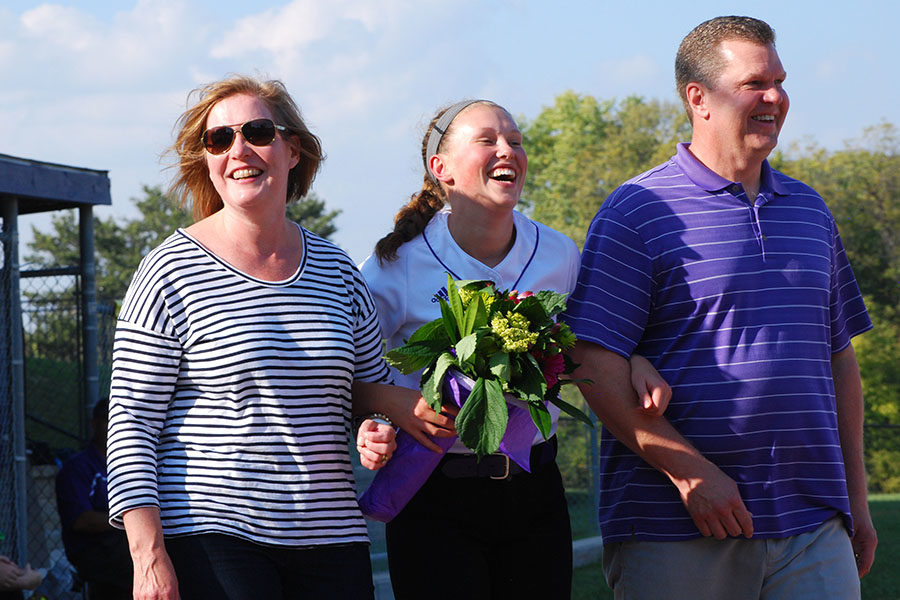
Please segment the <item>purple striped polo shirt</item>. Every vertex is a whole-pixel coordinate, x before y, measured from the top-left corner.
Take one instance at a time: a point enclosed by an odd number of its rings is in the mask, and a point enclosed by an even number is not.
[[[763,164],[760,194],[750,203],[741,186],[710,171],[682,143],[673,159],[623,184],[609,196],[593,220],[587,236],[578,283],[565,317],[580,339],[597,343],[625,357],[635,352],[649,358],[674,389],[665,417],[703,454],[737,482],[743,500],[754,517],[754,537],[779,538],[811,530],[838,513],[849,519],[849,504],[839,441],[830,358],[871,325],[832,216],[814,189]],[[672,483],[604,430],[601,446],[600,522],[605,542],[633,539],[680,540],[701,537]]]

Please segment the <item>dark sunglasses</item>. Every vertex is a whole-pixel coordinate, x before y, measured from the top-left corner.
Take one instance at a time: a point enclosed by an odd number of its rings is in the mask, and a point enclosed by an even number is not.
[[[256,146],[267,146],[273,142],[277,131],[288,131],[285,126],[275,124],[271,119],[261,118],[248,121],[242,124],[229,125],[210,128],[203,132],[201,140],[207,152],[217,155],[227,152],[231,147],[234,141],[236,132],[239,129],[242,136],[247,143]]]

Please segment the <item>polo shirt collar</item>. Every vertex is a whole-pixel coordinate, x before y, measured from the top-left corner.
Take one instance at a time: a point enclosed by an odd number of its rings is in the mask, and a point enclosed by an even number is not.
[[[726,190],[736,183],[719,175],[708,168],[689,151],[689,143],[678,143],[676,155],[671,159],[695,185],[708,192],[712,193]],[[763,160],[761,171],[760,193],[769,200],[775,195],[789,195],[788,190],[780,179],[776,177],[767,160]]]

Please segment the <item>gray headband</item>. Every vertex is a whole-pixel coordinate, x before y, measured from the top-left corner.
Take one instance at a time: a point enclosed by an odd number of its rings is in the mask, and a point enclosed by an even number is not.
[[[464,100],[452,105],[441,115],[429,134],[428,140],[426,146],[425,166],[433,180],[437,180],[430,168],[428,162],[431,156],[437,154],[439,146],[448,128],[457,115],[470,105],[480,102],[487,102],[479,98],[474,100]]]

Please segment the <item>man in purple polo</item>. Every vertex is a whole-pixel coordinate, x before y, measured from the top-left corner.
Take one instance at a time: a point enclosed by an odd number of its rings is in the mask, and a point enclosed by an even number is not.
[[[872,327],[830,211],[815,190],[770,168],[766,159],[775,146],[790,103],[783,87],[785,73],[774,46],[774,31],[762,21],[745,17],[717,17],[698,26],[682,41],[676,60],[676,82],[693,127],[692,137],[669,161],[621,185],[603,204],[588,232],[579,279],[565,318],[581,339],[573,358],[583,366],[575,376],[593,380],[581,389],[606,428],[601,447],[602,492],[599,511],[604,542],[604,572],[617,598],[829,598],[859,598],[859,578],[870,569],[877,541],[867,505],[862,450],[863,401],[858,369],[850,338]],[[673,396],[663,418],[641,412],[628,379],[627,357],[634,353],[648,357],[673,388]]]

